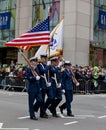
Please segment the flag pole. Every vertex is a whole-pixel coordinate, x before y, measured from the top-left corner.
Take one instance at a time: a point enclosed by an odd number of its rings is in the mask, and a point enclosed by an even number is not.
[[[50,7],[48,7],[48,11],[49,23],[49,32],[50,30]],[[50,73],[49,69],[47,73],[48,79],[48,84],[50,81]],[[50,47],[51,39],[50,37],[50,42],[48,46],[49,46],[48,60],[50,57]]]
[[[48,7],[48,11],[49,23],[49,32],[50,30],[50,7]],[[51,39],[50,37],[50,42],[48,46],[49,46],[48,59],[50,56],[50,47]]]
[[[19,52],[23,57],[31,69],[32,73],[34,77],[38,76],[38,75],[34,70],[31,65],[29,60],[25,55],[21,49],[18,49]]]

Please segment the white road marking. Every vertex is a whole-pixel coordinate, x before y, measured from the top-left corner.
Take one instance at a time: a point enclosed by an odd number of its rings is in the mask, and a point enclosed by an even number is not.
[[[103,97],[106,97],[106,95],[104,94],[102,95],[97,95],[97,96],[105,98]]]
[[[0,130],[29,130],[29,128],[1,128],[3,127],[3,123],[0,123]]]
[[[92,118],[96,116],[92,115],[76,115],[73,117],[68,116],[64,116],[64,115],[58,112],[58,113],[60,117],[66,119],[72,118],[76,119],[74,118],[79,119],[86,119],[87,117],[91,117]]]
[[[67,116],[62,118],[67,119],[74,119],[72,118],[77,119],[86,119],[86,117],[73,117]]]
[[[4,123],[0,123],[0,130],[2,128],[3,124]]]
[[[29,128],[0,128],[0,130],[29,130]]]
[[[64,125],[68,125],[78,123],[78,121],[74,121],[72,122],[64,123]]]
[[[74,116],[81,117],[96,117],[93,115],[76,115]]]
[[[25,119],[29,118],[29,116],[26,116],[22,117],[18,117],[18,119]]]
[[[99,119],[106,118],[106,115],[98,117]]]
[[[39,129],[32,129],[35,130],[41,130]]]

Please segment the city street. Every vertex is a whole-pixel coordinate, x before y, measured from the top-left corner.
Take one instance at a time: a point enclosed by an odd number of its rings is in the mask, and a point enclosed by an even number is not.
[[[106,130],[106,0],[0,0],[0,130]],[[38,101],[33,102],[35,97]],[[67,105],[67,110],[63,110]],[[72,106],[69,104],[72,100]],[[38,108],[41,104],[41,110]],[[63,90],[62,95],[61,94],[61,89]],[[46,114],[45,112],[45,108],[47,108]],[[37,112],[34,116],[34,111]],[[45,104],[45,100],[48,99]]]
[[[28,99],[27,93],[12,92],[4,91],[0,90],[0,130],[106,130],[106,94],[102,94],[82,95],[74,95],[74,99],[72,105],[73,115],[74,113],[75,117],[67,117],[66,114],[67,114],[65,110],[64,113],[64,115],[60,114],[59,108],[57,108],[58,114],[61,117],[57,118],[53,117],[52,116],[49,111],[47,111],[49,118],[47,119],[39,118],[39,113],[37,113],[38,121],[30,120],[28,114],[28,102],[27,97]],[[63,95],[63,99],[62,103],[64,101],[64,97]]]

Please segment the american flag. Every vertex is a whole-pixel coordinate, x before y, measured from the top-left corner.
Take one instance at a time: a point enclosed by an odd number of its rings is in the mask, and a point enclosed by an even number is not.
[[[27,50],[32,46],[46,45],[50,44],[50,38],[49,23],[49,17],[48,15],[47,19],[43,20],[45,21],[40,22],[30,30],[27,32],[23,34],[18,38],[16,38],[10,41],[5,44],[7,46],[20,48],[24,50]]]

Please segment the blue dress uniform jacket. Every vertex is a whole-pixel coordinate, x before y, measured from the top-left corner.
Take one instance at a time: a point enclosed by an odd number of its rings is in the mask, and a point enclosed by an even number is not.
[[[73,85],[72,74],[68,69],[64,69],[64,71],[62,73],[62,89],[69,90],[73,90]]]
[[[49,68],[50,74],[50,79],[53,93],[53,100],[51,106],[50,105],[49,109],[53,115],[53,116],[57,116],[56,109],[56,108],[62,99],[62,97],[61,88],[57,88],[59,87],[57,86],[60,82],[61,84],[61,77],[60,68],[59,67],[55,67],[51,65]],[[56,78],[56,82],[53,78],[55,77],[53,76],[57,76],[54,78]],[[58,84],[56,84],[57,81]]]
[[[51,66],[49,67],[50,75],[50,81],[52,84],[53,89],[54,88],[58,88],[57,87],[55,80],[53,79],[55,74],[56,76],[57,83],[61,83],[61,77],[60,68],[58,67]]]
[[[47,80],[48,78],[48,70],[47,65],[43,63],[40,63],[38,64],[39,74],[42,76],[44,76],[45,73]],[[41,76],[40,82],[40,84],[41,88],[46,89],[47,89],[47,87],[45,79],[42,77]]]
[[[42,102],[42,96],[40,91],[39,80],[36,80],[36,77],[34,77],[30,68],[27,68],[26,75],[28,81],[27,84],[28,96],[29,106],[29,110],[30,118],[36,117],[35,116],[35,112],[34,114],[35,110],[37,112]],[[39,73],[37,68],[36,66],[35,70],[38,74]],[[36,102],[34,105],[35,100],[36,98]]]
[[[30,68],[27,68],[26,75],[28,82],[27,88],[28,92],[29,94],[29,92],[34,93],[38,93],[36,92],[40,91],[40,87],[39,82],[40,81],[36,80],[36,77],[34,77]],[[35,71],[39,74],[38,68],[35,68]]]
[[[66,90],[65,91],[65,94],[66,102],[61,105],[60,107],[62,110],[66,108],[67,110],[67,115],[68,115],[72,114],[71,107],[71,103],[73,100],[73,85],[72,74],[68,69],[64,69],[62,73],[62,89]]]

